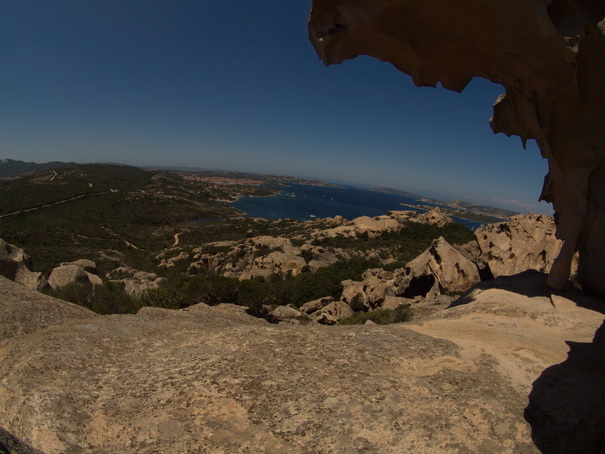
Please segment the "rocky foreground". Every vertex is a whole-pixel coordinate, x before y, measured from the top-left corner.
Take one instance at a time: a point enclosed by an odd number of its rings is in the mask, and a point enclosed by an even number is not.
[[[101,316],[65,302],[36,293],[0,277],[1,310],[0,317],[0,426],[43,453],[180,453],[184,452],[349,453],[450,453],[602,452],[605,447],[605,314],[605,302],[573,290],[550,294],[545,275],[534,271],[477,285],[454,306],[418,322],[393,325],[339,326],[272,324],[245,314],[244,308],[230,305],[211,307],[201,304],[179,311],[145,307],[136,315]],[[0,432],[6,446],[8,434]]]

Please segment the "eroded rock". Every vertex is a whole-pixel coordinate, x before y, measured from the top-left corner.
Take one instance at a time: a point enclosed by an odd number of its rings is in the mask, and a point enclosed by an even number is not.
[[[352,316],[354,312],[349,305],[341,301],[335,301],[330,303],[312,314],[313,317],[316,322],[327,325],[334,325],[340,321]]]
[[[48,285],[53,289],[57,289],[74,283],[87,284],[92,284],[87,273],[80,266],[71,264],[59,266],[53,269],[48,279]]]
[[[278,306],[270,312],[270,315],[277,319],[281,320],[296,319],[302,315],[300,311],[288,306]]]
[[[480,227],[475,233],[483,257],[487,262],[494,277],[517,274],[524,271],[532,269],[542,272],[549,272],[561,248],[562,242],[555,237],[556,228],[554,219],[545,215],[528,214],[530,215],[513,216],[509,222],[496,223]]]
[[[326,297],[304,303],[301,307],[301,311],[307,314],[311,314],[333,302],[333,298],[330,296]]]
[[[20,248],[5,241],[0,238],[0,275],[5,277],[22,285],[33,290],[39,290],[45,283],[41,273],[32,271],[32,263],[30,257]]]
[[[119,267],[109,272],[107,277],[114,282],[120,282],[124,284],[124,289],[127,294],[131,296],[137,296],[148,290],[159,288],[164,279],[154,273],[139,271],[129,267]]]
[[[393,64],[397,69],[410,75],[417,86],[435,86],[439,83],[449,90],[462,91],[473,77],[481,77],[502,85],[507,93],[496,100],[491,124],[493,131],[520,136],[523,142],[535,138],[543,156],[548,159],[549,169],[540,198],[552,203],[557,215],[557,237],[563,241],[563,246],[550,272],[549,281],[554,288],[561,289],[567,281],[575,250],[580,250],[579,279],[586,289],[605,295],[605,243],[602,239],[605,223],[605,70],[605,3],[601,0],[512,0],[505,2],[466,0],[454,4],[449,0],[400,0],[386,1],[364,0],[314,0],[309,26],[309,36],[318,54],[325,64],[333,64],[362,55],[368,55]]]
[[[444,238],[440,237],[423,253],[408,263],[397,279],[397,295],[411,298],[419,296],[426,298],[434,297],[444,293],[457,293],[464,292],[480,281],[479,271],[476,265],[463,254],[450,245]]]

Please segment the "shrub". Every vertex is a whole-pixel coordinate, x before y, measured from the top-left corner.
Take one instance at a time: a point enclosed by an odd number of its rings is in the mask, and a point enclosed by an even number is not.
[[[168,280],[157,289],[150,289],[141,294],[138,299],[141,306],[152,306],[173,309],[178,309],[187,307],[202,302],[211,305],[215,305],[223,303],[235,303],[238,295],[239,281],[215,274],[208,274],[206,275],[197,275],[192,277],[180,276],[175,276]]]
[[[352,325],[363,324],[368,320],[380,325],[395,323],[399,323],[410,320],[411,317],[410,312],[409,305],[399,305],[395,310],[385,309],[380,309],[368,312],[357,312],[352,316],[339,322],[340,325]]]
[[[91,286],[93,285],[78,283],[73,283],[57,289],[47,289],[43,292],[54,297],[60,299],[82,306],[100,314],[136,313],[141,306],[137,300],[129,296],[124,290],[124,283],[106,282],[101,285]]]

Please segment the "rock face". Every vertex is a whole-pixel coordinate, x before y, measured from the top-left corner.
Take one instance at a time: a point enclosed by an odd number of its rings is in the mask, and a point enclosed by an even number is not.
[[[99,318],[100,316],[85,308],[32,291],[18,284],[0,276],[0,342],[6,339],[32,333],[53,326],[65,324],[75,320]]]
[[[101,316],[31,291],[0,278],[2,333],[0,341],[0,426],[45,454],[88,452],[133,454],[138,453],[222,452],[325,453],[479,452],[483,453],[600,452],[605,438],[603,314],[589,308],[604,302],[572,291],[550,296],[543,275],[536,273],[517,279],[501,278],[488,288],[485,284],[465,297],[465,304],[447,310],[422,322],[383,326],[273,325],[245,314],[244,308],[228,305],[209,307],[202,304],[178,311],[146,307],[134,315]]]
[[[547,273],[551,268],[561,248],[562,242],[556,238],[555,233],[556,228],[553,217],[532,214],[515,216],[508,222],[497,223],[481,227],[475,232],[483,257],[487,262],[494,277],[516,274],[531,269]]]
[[[118,267],[107,274],[106,277],[114,282],[120,282],[124,283],[124,289],[127,294],[131,296],[137,296],[147,290],[158,288],[164,279],[159,277],[154,273],[139,271],[129,267]]]
[[[315,321],[321,324],[330,325],[334,325],[340,321],[352,316],[354,312],[347,303],[340,301],[335,301],[330,303],[312,314]]]
[[[102,279],[94,273],[96,273],[96,265],[92,260],[81,259],[73,262],[63,263],[59,266],[53,269],[48,278],[48,284],[51,288],[56,289],[75,283],[78,283],[92,285],[102,285]]]
[[[557,214],[557,235],[564,243],[548,280],[554,288],[561,289],[567,281],[574,251],[580,250],[579,278],[584,287],[605,296],[605,242],[601,240],[605,225],[605,78],[605,3],[601,0],[512,0],[504,2],[492,2],[481,0],[461,0],[454,5],[450,0],[425,1],[421,0],[314,0],[309,27],[309,36],[324,64],[332,64],[361,55],[368,55],[392,63],[397,69],[410,75],[417,86],[435,86],[439,83],[449,90],[462,91],[473,77],[482,77],[502,85],[507,93],[496,101],[491,125],[494,131],[519,136],[524,140],[535,139],[550,167],[540,198],[552,203]]]
[[[44,281],[40,273],[31,271],[32,265],[30,257],[21,249],[0,239],[0,275],[12,280],[33,290],[37,290],[44,285]]]
[[[441,237],[433,242],[430,248],[406,265],[404,272],[397,285],[399,294],[404,297],[435,295],[446,293],[464,292],[480,281],[479,271],[475,264]]]

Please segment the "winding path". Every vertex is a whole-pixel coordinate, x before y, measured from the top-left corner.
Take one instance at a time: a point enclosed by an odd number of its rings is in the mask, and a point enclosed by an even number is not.
[[[174,235],[174,242],[172,246],[170,247],[176,247],[180,242],[180,237],[183,233],[184,232],[179,232]]]

